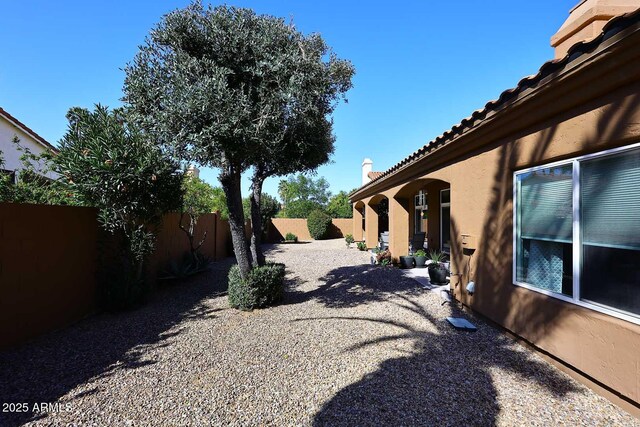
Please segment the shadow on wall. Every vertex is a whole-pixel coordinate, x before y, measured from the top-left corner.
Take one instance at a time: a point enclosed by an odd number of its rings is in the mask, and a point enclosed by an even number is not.
[[[512,284],[513,208],[513,173],[519,165],[542,165],[559,159],[554,157],[552,146],[557,149],[561,143],[574,144],[575,150],[584,153],[597,152],[616,145],[623,145],[628,138],[629,126],[640,107],[640,96],[637,86],[626,87],[578,110],[559,116],[528,133],[539,131],[539,137],[530,153],[524,153],[521,146],[512,143],[499,146],[499,159],[495,169],[490,197],[487,204],[487,212],[482,229],[482,240],[474,259],[472,267],[477,284],[472,306],[495,321],[535,344],[550,334],[568,312],[568,305],[552,298],[542,297],[531,291],[523,298],[522,293],[517,293]],[[599,117],[593,134],[580,141],[568,141],[566,135],[560,134],[557,123],[597,109],[603,111]],[[452,236],[459,236],[454,217],[452,218]],[[454,254],[457,262],[466,262],[460,253]],[[465,303],[471,302],[468,297],[462,296]],[[539,304],[540,298],[545,298],[545,304]],[[455,248],[462,247],[456,242]],[[605,185],[600,190],[607,191]],[[596,193],[590,197],[599,197]]]
[[[299,295],[301,300],[312,298],[331,308],[359,306],[365,304],[382,303],[391,305],[384,315],[367,317],[337,317],[297,319],[300,323],[331,319],[337,322],[359,322],[368,325],[386,325],[394,328],[395,333],[355,343],[345,352],[355,352],[374,346],[411,342],[410,350],[403,356],[386,360],[375,371],[339,391],[315,415],[314,426],[378,425],[495,425],[500,408],[491,372],[496,369],[504,370],[533,382],[559,397],[578,390],[571,381],[544,362],[535,359],[511,340],[478,319],[472,319],[480,329],[475,333],[456,332],[444,321],[445,315],[466,316],[454,307],[440,307],[439,301],[424,296],[425,291],[414,281],[406,278],[396,269],[365,266],[336,268],[321,280],[325,282],[318,290]],[[395,318],[400,320],[390,320],[389,313]]]
[[[76,387],[96,378],[107,377],[119,370],[131,370],[157,362],[146,357],[150,348],[170,346],[177,335],[183,331],[174,327],[184,320],[194,318],[215,317],[215,310],[209,309],[204,300],[226,291],[226,277],[232,261],[228,259],[214,264],[211,271],[174,287],[165,288],[154,295],[152,301],[137,310],[115,314],[102,314],[86,320],[66,329],[44,336],[18,348],[0,353],[0,396],[2,402],[28,402],[31,409],[36,402],[53,403]],[[0,426],[17,426],[27,422],[42,419],[42,415],[35,413],[0,413]],[[97,390],[89,390],[81,394],[93,393]],[[80,396],[71,396],[71,405],[74,398]]]

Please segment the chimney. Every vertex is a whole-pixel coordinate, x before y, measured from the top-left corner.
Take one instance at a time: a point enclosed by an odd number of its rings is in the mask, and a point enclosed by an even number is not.
[[[186,174],[195,178],[199,178],[199,170],[195,165],[191,164],[187,167]]]
[[[571,10],[568,18],[557,32],[551,38],[551,46],[555,48],[555,59],[564,57],[567,53],[570,47],[579,42],[591,40],[601,33],[606,23],[613,17],[634,11],[640,7],[640,1],[636,0],[583,0]]]
[[[371,180],[371,179],[368,175],[373,169],[373,163],[371,159],[367,158],[366,157],[363,161],[362,166],[362,185],[368,184]]]

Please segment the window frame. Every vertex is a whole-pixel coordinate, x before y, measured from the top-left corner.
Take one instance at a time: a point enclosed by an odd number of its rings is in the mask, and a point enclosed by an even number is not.
[[[421,189],[414,197],[414,233],[424,232],[427,230],[422,230],[422,212],[428,209],[427,202],[427,195],[428,193]],[[417,221],[418,217],[418,211],[420,211],[419,217],[419,221]]]
[[[640,142],[622,147],[618,147],[580,156],[573,157],[559,161],[544,164],[524,169],[513,170],[513,192],[512,199],[513,209],[512,213],[513,217],[512,266],[512,284],[553,298],[636,324],[640,326],[640,314],[635,314],[593,302],[584,301],[580,299],[580,281],[582,270],[582,240],[580,224],[581,217],[580,206],[580,162],[620,154],[626,151],[640,149]],[[573,293],[572,297],[536,287],[529,283],[517,281],[517,263],[518,225],[517,217],[518,203],[518,176],[528,172],[561,166],[564,165],[572,165],[572,211],[573,215],[572,232],[572,240],[573,262],[572,268],[573,278]]]

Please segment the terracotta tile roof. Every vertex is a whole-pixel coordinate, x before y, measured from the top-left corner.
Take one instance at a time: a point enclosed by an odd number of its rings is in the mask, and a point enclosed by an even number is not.
[[[563,58],[551,60],[543,64],[536,75],[526,77],[519,81],[516,87],[504,91],[497,100],[490,101],[481,109],[477,110],[452,128],[428,143],[376,177],[375,181],[392,174],[399,169],[424,157],[434,150],[446,144],[465,131],[481,124],[490,112],[495,112],[505,106],[508,102],[516,99],[519,94],[526,90],[535,88],[543,79],[561,70],[582,55],[593,51],[605,41],[624,30],[640,22],[640,9],[633,12],[621,15],[610,20],[604,27],[600,35],[591,40],[577,43],[571,47]],[[358,191],[373,184],[374,180],[357,189]]]
[[[373,171],[368,173],[368,176],[372,181],[375,180],[380,177],[383,173],[384,172],[379,172]]]
[[[18,127],[23,131],[31,136],[40,143],[47,148],[51,150],[55,153],[59,152],[55,147],[34,131],[30,128],[7,112],[0,106],[0,116],[4,117],[13,124]]]

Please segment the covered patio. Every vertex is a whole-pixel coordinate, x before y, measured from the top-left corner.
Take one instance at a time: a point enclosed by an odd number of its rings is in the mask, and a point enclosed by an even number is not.
[[[422,249],[435,250],[450,254],[451,247],[450,238],[451,234],[450,227],[451,191],[450,184],[444,180],[424,177],[413,180],[405,184],[377,194],[353,202],[353,227],[355,239],[366,242],[367,248],[374,248],[379,246],[382,233],[388,231],[389,238],[388,243],[393,259],[397,262],[400,257],[422,248],[412,246],[412,240],[417,233],[425,233],[426,237]]]

